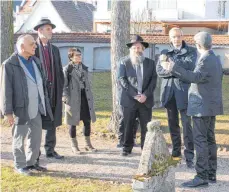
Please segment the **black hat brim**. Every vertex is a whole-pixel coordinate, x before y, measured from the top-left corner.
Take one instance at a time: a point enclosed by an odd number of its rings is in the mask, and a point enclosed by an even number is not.
[[[34,28],[35,31],[39,31],[37,30],[42,26],[46,25],[50,25],[52,28],[53,29],[57,27],[53,24],[51,23],[41,23],[43,24],[39,24],[36,26]]]
[[[137,43],[141,43],[145,48],[148,48],[149,47],[149,43],[145,42],[137,41],[138,42],[128,43],[125,45],[129,48],[131,48],[133,44]]]

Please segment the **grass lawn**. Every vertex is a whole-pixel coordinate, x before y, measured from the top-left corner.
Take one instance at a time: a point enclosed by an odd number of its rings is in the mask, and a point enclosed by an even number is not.
[[[93,180],[89,179],[57,178],[50,177],[44,176],[25,177],[15,174],[12,167],[5,167],[3,166],[1,170],[2,172],[1,183],[2,191],[11,192],[19,191],[22,192],[28,191],[35,192],[53,192],[55,191],[68,192],[72,191],[77,192],[124,192],[131,191],[131,185],[124,185],[105,181]],[[109,72],[103,72],[99,73],[93,73],[93,90],[95,101],[95,105],[97,120],[93,125],[93,132],[99,132],[108,133],[107,126],[109,122],[112,108],[112,103],[111,80]],[[222,146],[229,147],[229,81],[229,77],[225,76],[223,80],[223,97],[225,113],[227,115],[217,116],[216,131],[215,129],[217,143]],[[167,117],[164,109],[154,109],[153,112],[153,118],[161,121],[162,128],[164,132],[165,137],[168,143],[172,143],[171,142],[167,125]]]
[[[12,167],[2,167],[1,172],[2,170],[1,181],[1,186],[2,192],[131,192],[131,186],[126,184],[120,184],[114,183],[107,181],[94,180],[88,179],[82,179],[76,178],[78,179],[68,178],[58,178],[46,176],[37,176],[27,177],[19,175],[14,172]]]

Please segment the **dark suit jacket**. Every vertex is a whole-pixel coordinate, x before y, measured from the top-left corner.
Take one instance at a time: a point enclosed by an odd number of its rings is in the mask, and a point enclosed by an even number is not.
[[[214,116],[218,115],[223,114],[222,93],[222,75],[223,77],[222,67],[217,58],[212,50],[208,50],[204,55],[202,55],[195,68],[193,72],[185,69],[175,64],[172,71],[173,74],[180,77],[182,79],[188,81],[192,83],[189,89],[188,102],[188,107],[187,114],[190,116]]]
[[[54,123],[55,128],[56,127],[61,125],[62,123],[62,98],[64,82],[64,77],[62,65],[60,55],[59,48],[51,44],[52,48],[53,59],[55,68],[54,74],[55,76],[55,99],[56,103],[55,104],[55,108],[53,112],[54,120],[52,123],[50,117],[48,116],[43,116],[42,119],[42,123],[43,129],[49,129],[51,128],[53,123]],[[39,48],[37,46],[35,54],[39,59],[40,57],[39,52]],[[50,100],[52,99],[51,97]]]
[[[138,102],[134,98],[137,94],[138,96],[137,85],[137,78],[136,71],[132,64],[129,56],[128,56],[121,60],[119,67],[119,70],[118,77],[120,85],[121,90],[120,95],[120,105],[124,106],[125,107],[134,107],[134,105]],[[146,59],[143,62],[143,85],[142,90],[143,94],[145,94],[147,98],[145,103],[144,103],[148,108],[152,108],[154,104],[154,91],[156,87],[157,77],[156,71],[156,67],[154,61],[148,58],[144,58]]]
[[[162,78],[161,90],[161,94],[160,99],[163,106],[165,106],[172,97],[174,95],[176,100],[177,108],[181,110],[183,109],[187,109],[188,101],[188,90],[190,86],[190,83],[184,80],[182,80],[164,70],[162,66],[161,65],[160,60],[159,58],[156,69],[158,76]],[[173,46],[171,44],[171,46],[170,50],[164,50],[163,49],[162,54],[166,54],[167,58],[171,58],[176,64],[186,69],[187,70],[193,71],[194,70],[197,56],[197,53],[195,48],[189,46],[188,47],[183,40],[182,47],[182,48],[180,52],[175,51]]]

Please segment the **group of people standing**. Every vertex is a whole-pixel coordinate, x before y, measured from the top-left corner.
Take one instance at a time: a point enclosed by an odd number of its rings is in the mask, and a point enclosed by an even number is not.
[[[143,149],[145,137],[147,130],[147,123],[152,119],[152,109],[154,105],[154,93],[157,83],[157,77],[162,78],[161,93],[161,103],[167,109],[168,122],[172,143],[172,156],[181,158],[181,133],[179,123],[179,113],[183,129],[184,151],[187,167],[194,168],[194,148],[196,152],[196,162],[195,167],[198,175],[192,180],[183,184],[187,187],[194,187],[206,185],[210,182],[216,182],[217,153],[214,129],[215,129],[215,116],[223,114],[222,93],[222,67],[218,59],[212,50],[212,39],[210,33],[200,32],[194,36],[196,48],[189,46],[184,42],[182,30],[178,28],[172,28],[169,33],[171,44],[169,50],[163,50],[157,62],[144,56],[143,52],[149,45],[140,35],[133,35],[130,42],[126,44],[129,49],[129,55],[121,59],[118,70],[118,82],[120,113],[119,143],[117,147],[122,147],[121,155],[126,156],[130,155],[135,144],[134,140],[138,124],[141,129],[141,148]],[[15,169],[18,173],[25,175],[31,175],[31,170],[46,171],[46,168],[40,166],[39,162],[42,128],[46,130],[44,146],[47,158],[63,159],[65,157],[55,152],[56,140],[56,128],[62,124],[62,101],[65,105],[65,119],[68,126],[72,145],[72,151],[76,154],[80,154],[76,134],[76,127],[82,119],[84,126],[83,131],[85,138],[85,150],[96,151],[90,141],[91,125],[96,119],[88,69],[82,62],[82,52],[76,48],[70,48],[68,52],[69,64],[62,70],[62,66],[59,49],[50,42],[55,25],[48,19],[41,19],[34,29],[39,34],[36,42],[30,34],[24,34],[19,37],[16,44],[17,51],[10,56],[1,66],[0,71],[1,96],[0,103],[1,111],[13,128],[13,150]],[[28,135],[28,150],[25,155],[24,140]]]
[[[60,155],[55,151],[56,141],[56,128],[62,124],[62,102],[64,102],[66,107],[66,122],[69,126],[69,133],[72,145],[72,149],[75,154],[79,154],[80,152],[76,138],[76,127],[81,119],[84,124],[85,150],[90,151],[97,151],[92,145],[90,139],[91,125],[96,119],[93,104],[93,98],[90,86],[87,67],[82,62],[81,52],[79,49],[71,48],[68,53],[69,63],[63,70],[61,60],[59,49],[50,42],[52,35],[52,31],[56,26],[48,19],[41,19],[34,29],[37,33],[39,38],[35,41],[32,35],[26,34],[19,36],[16,43],[16,51],[6,60],[1,64],[0,71],[0,111],[6,118],[8,122],[12,127],[13,142],[12,142],[15,170],[18,174],[31,175],[31,171],[46,171],[47,169],[39,165],[40,148],[42,135],[42,128],[46,130],[45,135],[45,141],[44,145],[46,158],[64,159],[64,156]],[[27,153],[25,154],[24,142],[27,135]]]
[[[165,107],[167,111],[169,129],[172,142],[172,158],[181,158],[181,130],[179,124],[179,114],[180,114],[183,133],[184,147],[185,145],[184,155],[186,162],[187,168],[194,168],[194,148],[196,151],[196,160],[195,167],[197,174],[193,180],[181,184],[185,187],[195,187],[208,185],[209,182],[216,183],[217,157],[217,150],[215,138],[215,116],[223,114],[222,91],[222,81],[223,73],[222,66],[218,58],[212,50],[212,38],[210,34],[206,32],[199,32],[194,37],[196,48],[187,45],[183,38],[183,31],[179,28],[172,28],[169,33],[170,43],[170,48],[162,51],[157,63],[143,55],[143,51],[148,47],[148,43],[143,41],[142,37],[137,35],[133,36],[130,43],[126,43],[131,53],[120,61],[118,77],[120,114],[119,135],[119,140],[118,147],[122,146],[122,155],[127,156],[131,154],[134,144],[134,136],[136,133],[136,119],[139,119],[141,130],[141,148],[143,148],[146,131],[146,126],[152,117],[152,108],[154,104],[154,100],[153,96],[157,80],[157,76],[162,79],[160,99],[163,107]]]

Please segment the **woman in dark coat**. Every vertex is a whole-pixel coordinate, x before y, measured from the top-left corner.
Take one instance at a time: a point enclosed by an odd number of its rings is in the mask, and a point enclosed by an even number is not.
[[[91,128],[91,121],[95,123],[96,119],[94,108],[94,102],[90,84],[89,79],[88,69],[82,62],[82,58],[81,51],[76,48],[70,48],[68,52],[69,64],[64,67],[64,80],[63,101],[65,104],[65,121],[69,128],[69,132],[72,143],[72,149],[75,154],[80,154],[80,151],[78,147],[78,143],[76,137],[76,126],[79,125],[80,120],[82,120],[84,124],[83,132],[85,137],[85,150],[90,151],[97,151],[91,144],[90,138]]]

